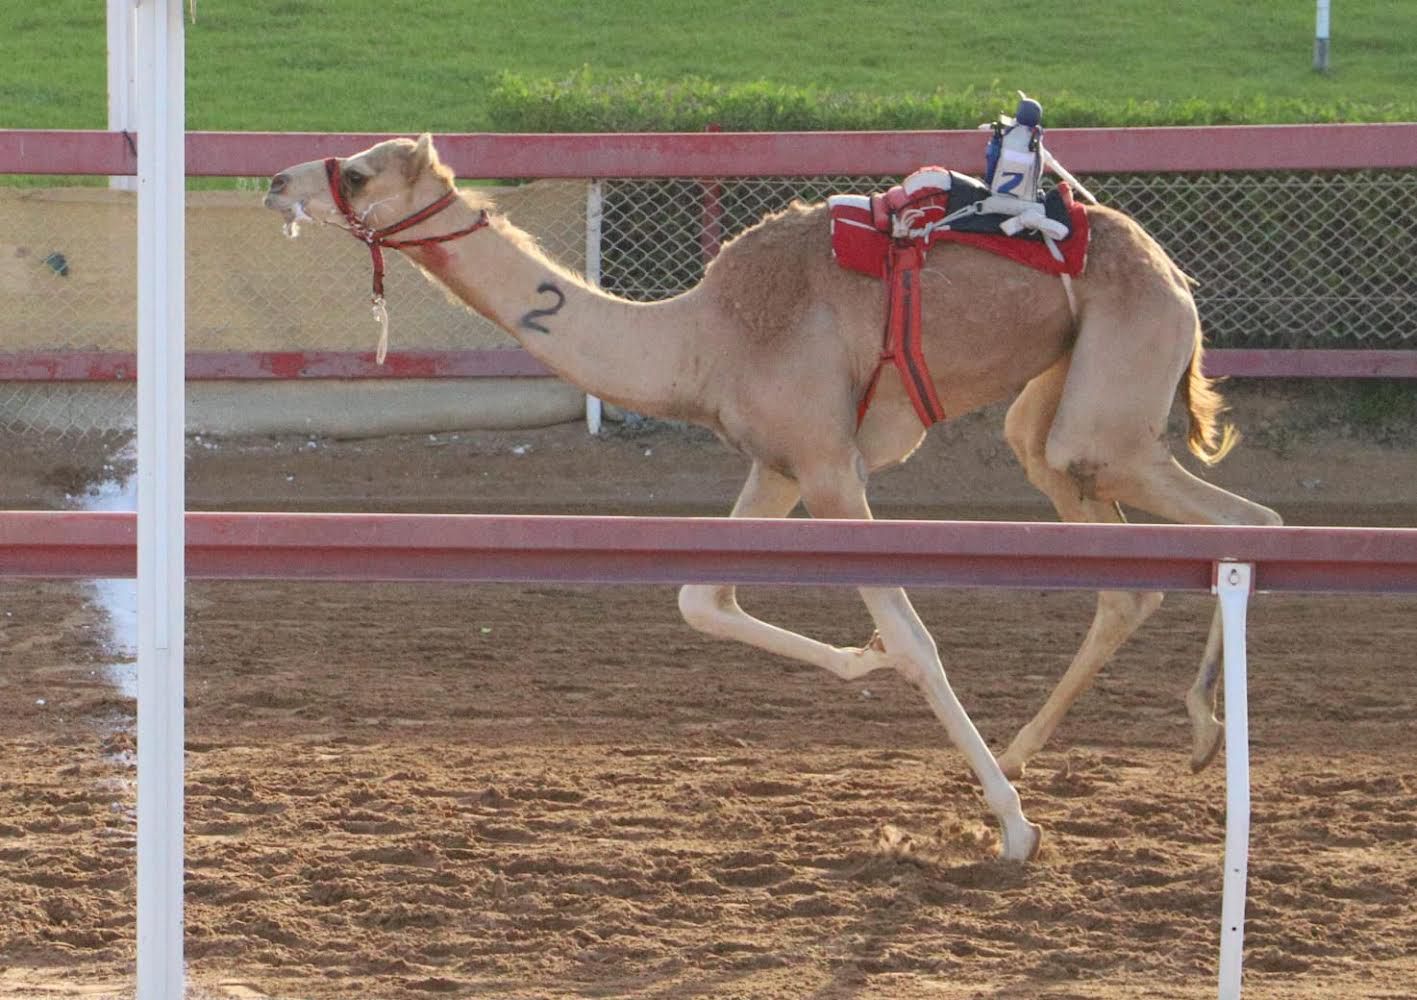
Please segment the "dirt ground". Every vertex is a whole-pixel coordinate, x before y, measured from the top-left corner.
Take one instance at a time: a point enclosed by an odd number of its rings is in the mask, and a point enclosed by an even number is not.
[[[1214,996],[1224,817],[1222,769],[1190,775],[1183,693],[1200,657],[1211,599],[1173,594],[1082,701],[1019,785],[1027,813],[1046,829],[1042,856],[1025,866],[995,861],[996,837],[976,785],[919,696],[892,675],[844,684],[812,668],[700,636],[678,620],[672,588],[204,583],[189,586],[187,668],[187,953],[193,997],[205,998],[893,998],[1198,998]],[[1246,951],[1247,998],[1417,998],[1417,598],[1258,595],[1249,612],[1254,809]],[[130,996],[134,945],[133,705],[106,678],[113,656],[88,584],[2,581],[0,593],[0,998]],[[707,436],[666,428],[618,428],[599,440],[570,427],[366,441],[193,440],[188,458],[190,508],[718,514],[728,508],[745,466]],[[1294,523],[1417,525],[1417,451],[1405,426],[1355,423],[1352,407],[1317,410],[1291,391],[1238,392],[1237,411],[1251,438],[1212,478],[1277,507]],[[1091,619],[1091,594],[920,589],[913,595],[960,694],[987,739],[1000,749],[1046,697]],[[1011,460],[991,413],[939,428],[921,454],[872,490],[887,516],[1047,518]],[[112,441],[17,442],[8,447],[0,505],[57,508],[113,470]],[[837,644],[858,644],[871,626],[850,589],[745,591],[748,610]]]

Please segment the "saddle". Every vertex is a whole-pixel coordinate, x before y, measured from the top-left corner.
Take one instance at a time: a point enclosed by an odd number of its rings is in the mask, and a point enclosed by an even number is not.
[[[920,275],[927,249],[939,242],[965,243],[1063,278],[1065,283],[1085,269],[1089,230],[1085,208],[1074,201],[1069,184],[1060,182],[1041,203],[991,194],[987,186],[971,177],[938,167],[919,169],[888,190],[870,195],[836,195],[828,198],[833,256],[842,267],[878,278],[887,284],[886,320],[881,357],[858,407],[858,427],[864,419],[886,361],[896,364],[918,417],[927,428],[945,417],[926,366],[921,343]]]

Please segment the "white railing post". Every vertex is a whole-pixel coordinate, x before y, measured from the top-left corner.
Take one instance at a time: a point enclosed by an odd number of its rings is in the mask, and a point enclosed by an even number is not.
[[[1330,0],[1317,0],[1313,62],[1313,69],[1320,72],[1327,72],[1329,68],[1330,22]]]
[[[137,1000],[179,1000],[183,997],[184,641],[184,556],[185,146],[184,30],[182,0],[140,0],[136,20],[136,38],[143,57],[136,68],[138,133],[137,324],[138,509],[137,513],[138,669],[137,735]]]
[[[135,48],[134,41],[136,0],[107,0],[107,71],[108,127],[110,131],[136,132],[136,114]],[[114,189],[134,191],[138,188],[136,178],[128,176],[109,176],[109,186]]]
[[[1225,752],[1227,797],[1218,994],[1220,1000],[1239,1000],[1241,994],[1250,817],[1250,796],[1246,634],[1247,602],[1253,586],[1254,566],[1250,563],[1223,561],[1216,563],[1214,586],[1222,612],[1226,741]]]
[[[601,279],[601,244],[603,213],[603,201],[602,182],[596,178],[588,182],[586,206],[585,253],[585,277],[590,284],[599,287]],[[587,394],[585,402],[586,425],[590,434],[595,435],[600,432],[603,414],[602,402],[598,397]]]

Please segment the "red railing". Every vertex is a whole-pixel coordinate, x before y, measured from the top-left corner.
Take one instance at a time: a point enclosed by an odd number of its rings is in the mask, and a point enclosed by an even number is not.
[[[977,130],[865,132],[547,134],[455,134],[438,136],[439,153],[461,176],[486,178],[701,177],[903,174],[929,163],[974,162],[979,159],[982,139]],[[1049,148],[1074,172],[1100,173],[1301,170],[1402,169],[1417,166],[1417,123],[1382,124],[1050,129]],[[247,133],[193,132],[187,138],[186,166],[190,176],[268,176],[299,161],[349,153],[391,136],[387,133]],[[116,175],[135,174],[138,136],[119,132],[0,130],[0,173]]]
[[[394,514],[190,513],[186,514],[186,572],[191,579],[256,579],[604,583],[726,582],[744,584],[878,585],[1096,589],[1105,588],[1209,591],[1214,564],[1223,560],[1254,562],[1257,590],[1303,592],[1417,593],[1417,529],[1278,528],[975,522],[792,520]],[[117,578],[136,574],[135,513],[0,512],[0,577]]]

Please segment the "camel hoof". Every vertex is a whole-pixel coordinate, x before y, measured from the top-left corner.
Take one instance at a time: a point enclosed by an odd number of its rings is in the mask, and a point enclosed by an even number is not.
[[[1000,854],[1001,859],[1007,861],[1026,862],[1035,859],[1040,851],[1042,839],[1042,828],[1036,824],[1024,821],[1023,836],[1012,838],[1006,828],[1003,833]]]
[[[1194,737],[1190,766],[1192,774],[1199,773],[1207,768],[1214,760],[1223,744],[1224,732],[1224,725],[1212,719],[1208,723],[1202,732],[1199,728]]]
[[[1005,777],[1013,783],[1022,779],[1026,770],[1026,765],[1024,761],[1013,757],[1007,752],[995,758]]]

